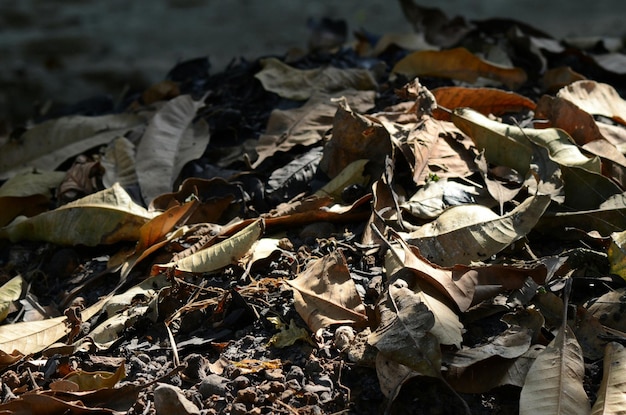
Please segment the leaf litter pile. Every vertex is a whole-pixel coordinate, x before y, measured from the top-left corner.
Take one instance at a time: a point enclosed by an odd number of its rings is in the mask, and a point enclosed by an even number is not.
[[[416,33],[378,36],[361,30],[348,42],[345,24],[327,19],[314,24],[308,50],[253,61],[235,60],[223,72],[211,75],[207,58],[178,63],[163,82],[121,101],[115,110],[97,114],[87,105],[77,105],[69,115],[39,119],[6,138],[0,149],[1,259],[0,317],[1,413],[42,414],[126,413],[131,414],[260,414],[385,413],[480,414],[623,413],[626,409],[625,359],[626,327],[626,116],[623,44],[612,39],[556,40],[524,23],[507,20],[472,22],[402,2]]]

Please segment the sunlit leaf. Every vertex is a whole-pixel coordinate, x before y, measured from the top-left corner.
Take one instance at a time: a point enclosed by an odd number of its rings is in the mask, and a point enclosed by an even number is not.
[[[450,78],[472,83],[476,82],[480,78],[490,79],[504,84],[513,89],[520,87],[527,79],[525,71],[519,68],[509,68],[487,62],[479,58],[464,48],[456,48],[442,51],[422,51],[414,52],[397,62],[392,70],[393,73],[402,74],[409,78],[417,76],[429,76]]]
[[[45,241],[65,245],[79,245],[94,246],[102,244],[111,244],[121,241],[130,241],[137,240],[141,226],[156,215],[133,202],[129,195],[117,184],[111,188],[95,193],[51,211],[20,221],[14,222],[0,230],[0,238],[8,239],[13,242],[26,240],[37,241]]]
[[[626,413],[626,367],[623,363],[626,356],[626,350],[624,346],[615,342],[609,342],[606,347],[603,366],[603,376],[601,384],[598,391],[598,396],[595,403],[592,408],[591,415],[616,414],[621,414]]]

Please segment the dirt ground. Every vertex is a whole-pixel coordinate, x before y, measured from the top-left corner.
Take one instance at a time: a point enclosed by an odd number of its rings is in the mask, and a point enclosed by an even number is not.
[[[310,2],[287,0],[252,1],[168,0],[139,1],[115,0],[100,1],[54,0],[5,0],[0,3],[0,132],[5,133],[26,120],[31,114],[65,103],[71,103],[99,94],[107,94],[116,99],[128,89],[139,89],[161,79],[177,61],[209,55],[213,72],[223,69],[231,59],[242,56],[250,59],[269,54],[282,54],[291,48],[305,47],[308,34],[306,23],[308,17],[320,18],[325,16],[348,21],[350,31],[365,29],[373,33],[406,32],[412,29],[403,16],[398,3],[373,0],[347,1],[321,0]],[[620,0],[604,0],[600,2],[531,0],[522,2],[483,0],[451,0],[445,2],[430,0],[419,4],[441,8],[450,16],[460,15],[470,19],[485,19],[495,17],[511,17],[530,23],[557,37],[589,35],[622,36],[624,32],[622,21],[626,13],[626,3]]]

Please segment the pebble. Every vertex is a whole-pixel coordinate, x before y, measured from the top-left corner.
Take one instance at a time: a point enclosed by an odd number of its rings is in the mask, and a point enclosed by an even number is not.
[[[228,391],[228,379],[216,374],[211,374],[202,379],[198,387],[198,390],[204,400],[214,395],[217,395],[222,397],[226,395]]]
[[[180,389],[172,385],[159,383],[154,392],[154,403],[157,415],[169,415],[173,414],[184,415],[200,415],[200,409],[192,402],[185,397]]]
[[[232,404],[230,414],[233,415],[246,415],[248,412],[245,404],[238,402]]]
[[[335,348],[340,351],[343,351],[347,349],[355,338],[355,332],[353,328],[349,326],[339,326],[335,332],[334,337],[333,343]]]
[[[282,369],[273,369],[271,370],[266,370],[264,374],[265,375],[265,379],[271,381],[279,381],[284,382],[285,378],[284,373]]]
[[[184,361],[186,363],[186,367],[183,371],[183,373],[187,378],[192,379],[200,380],[206,377],[207,370],[207,366],[208,362],[202,355],[195,353],[186,357]]]
[[[250,385],[250,381],[246,376],[240,375],[233,379],[231,383],[235,389],[239,390],[244,388]]]
[[[290,380],[294,379],[298,382],[303,382],[303,381],[305,377],[304,372],[302,368],[296,365],[292,365],[289,371],[286,376],[286,380]]]

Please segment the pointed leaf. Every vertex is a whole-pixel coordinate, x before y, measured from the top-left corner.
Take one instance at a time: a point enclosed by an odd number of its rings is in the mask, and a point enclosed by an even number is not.
[[[267,58],[260,61],[262,68],[255,76],[262,84],[265,90],[276,93],[282,97],[295,100],[307,100],[317,92],[332,93],[343,90],[377,90],[377,84],[371,72],[365,69],[342,69],[331,66],[313,69],[296,69],[275,58]]]
[[[256,220],[232,236],[225,240],[179,260],[162,265],[165,267],[175,267],[178,271],[199,273],[214,271],[234,263],[243,257],[252,247],[256,241],[260,238],[264,231],[264,224],[263,220]]]
[[[520,415],[553,414],[590,414],[590,403],[583,387],[584,365],[581,347],[570,330],[567,328],[560,331],[556,338],[539,355],[528,372],[520,397]]]
[[[40,170],[53,170],[69,158],[82,153],[87,150],[109,142],[115,137],[124,135],[128,131],[145,123],[144,117],[134,114],[114,114],[94,117],[84,116],[68,116],[44,122],[35,126],[24,133],[19,140],[10,140],[0,147],[0,180],[10,178],[15,170],[27,166],[34,167]]]
[[[513,89],[520,87],[527,79],[525,71],[519,68],[508,68],[488,62],[479,58],[464,48],[456,48],[442,51],[418,51],[410,54],[396,63],[392,72],[404,75],[408,78],[413,78],[417,76],[429,76],[450,78],[472,83],[476,82],[480,78],[491,79],[504,84]]]
[[[18,275],[10,280],[0,287],[0,321],[4,320],[9,313],[11,304],[21,298],[23,281],[22,277]]]
[[[50,242],[62,245],[78,245],[95,246],[101,244],[111,244],[121,241],[130,241],[137,240],[140,227],[155,215],[133,202],[129,195],[117,184],[111,188],[92,194],[51,211],[8,225],[0,230],[0,238],[6,238],[13,242],[25,240]]]
[[[592,415],[615,414],[622,414],[626,413],[626,365],[624,365],[624,359],[626,359],[626,348],[622,345],[615,342],[607,343],[604,359],[604,365],[603,376],[596,401],[592,409]]]
[[[195,101],[188,95],[183,95],[168,101],[152,118],[137,148],[136,159],[136,170],[144,201],[148,205],[157,196],[163,193],[171,192],[174,183],[184,163],[194,158],[199,158],[205,150],[209,137],[207,128],[201,128],[196,131],[192,123],[198,109],[204,106],[203,100]],[[188,153],[190,147],[192,152]]]

